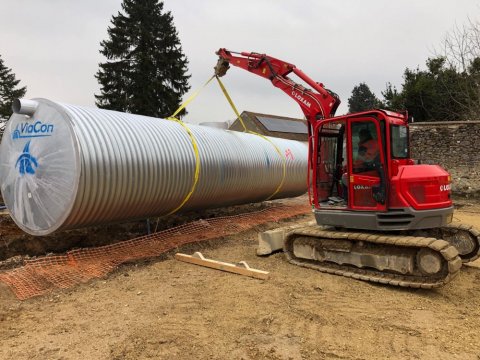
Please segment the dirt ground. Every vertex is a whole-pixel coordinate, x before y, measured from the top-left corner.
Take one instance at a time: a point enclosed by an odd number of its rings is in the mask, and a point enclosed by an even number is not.
[[[206,257],[232,262],[245,260],[253,267],[270,271],[271,279],[264,281],[179,262],[170,255],[165,259],[124,266],[109,276],[75,288],[20,302],[4,287],[0,287],[0,359],[283,359],[480,359],[480,260],[463,267],[459,276],[444,288],[433,290],[418,290],[379,285],[322,273],[288,264],[281,253],[260,258],[255,255],[257,231],[252,231],[182,250],[189,253],[199,249]],[[480,228],[480,202],[461,201],[454,220],[473,224]],[[305,216],[302,221],[311,221],[311,216]]]

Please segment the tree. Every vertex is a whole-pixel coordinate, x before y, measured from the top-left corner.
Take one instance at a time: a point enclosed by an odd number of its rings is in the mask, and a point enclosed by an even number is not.
[[[480,21],[474,21],[469,19],[467,23],[460,26],[457,25],[445,34],[439,50],[438,49],[434,51],[434,56],[438,58],[443,57],[450,66],[458,71],[463,72],[467,71],[474,60],[480,57]]]
[[[100,53],[106,57],[107,61],[98,65],[100,68],[95,76],[101,85],[101,95],[95,95],[97,107],[157,117],[165,117],[171,115],[179,106],[183,95],[189,90],[187,70],[188,61],[182,50],[171,12],[163,12],[163,2],[156,0],[123,0],[122,7],[123,11],[112,17],[111,25],[108,29],[108,39],[101,42],[101,48]]]
[[[386,89],[381,93],[384,99],[383,108],[394,111],[400,111],[404,110],[404,99],[401,92],[398,92],[397,88],[389,82],[386,85]]]
[[[462,115],[463,118],[477,119],[480,117],[480,74],[479,70],[480,60],[480,21],[468,19],[466,23],[461,26],[457,25],[448,32],[446,34],[441,44],[440,50],[435,50],[435,56],[444,58],[450,68],[454,69],[464,77],[463,85],[458,89],[464,101],[462,104],[463,108]]]
[[[480,118],[480,22],[469,20],[467,24],[455,27],[445,35],[439,51],[435,51],[435,56],[426,60],[426,70],[414,69],[406,69],[403,76],[404,81],[400,92],[388,82],[386,89],[382,94],[384,98],[384,104],[387,109],[399,111],[406,109],[418,121],[432,121],[467,120]]]
[[[382,94],[385,100],[385,107],[391,110],[400,110],[407,109],[409,113],[417,121],[436,121],[463,120],[468,119],[472,114],[473,109],[479,108],[478,87],[474,75],[478,70],[480,74],[480,60],[474,63],[465,71],[460,72],[443,57],[427,59],[426,70],[417,69],[413,70],[407,68],[404,73],[404,82],[400,93],[388,83],[387,88]]]
[[[462,120],[466,113],[466,99],[462,89],[468,78],[463,74],[458,72],[451,66],[447,64],[445,58],[441,57],[440,58],[428,59],[426,64],[427,66],[427,71],[412,71],[408,69],[405,72],[403,90],[403,96],[405,100],[405,106],[416,120],[421,121],[437,121]]]
[[[16,79],[15,74],[13,74],[11,69],[7,68],[4,64],[3,60],[0,55],[0,119],[2,118],[7,119],[12,113],[11,107],[12,103],[15,98],[21,98],[25,95],[26,91],[26,87],[17,87],[20,81]]]
[[[350,113],[358,112],[372,109],[382,107],[382,103],[375,95],[365,83],[361,83],[353,88],[351,97],[348,99],[349,109]]]

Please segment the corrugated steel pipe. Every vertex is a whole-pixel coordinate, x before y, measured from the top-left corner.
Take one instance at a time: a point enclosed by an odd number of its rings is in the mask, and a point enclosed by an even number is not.
[[[62,104],[43,99],[25,100],[15,101],[14,113],[8,121],[0,147],[0,178],[3,197],[13,219],[27,234],[44,235],[60,230],[168,214],[172,212],[218,207],[300,195],[306,191],[307,147],[306,143],[274,138],[267,139],[254,135],[188,124],[191,136],[179,122],[98,109]],[[198,147],[198,163],[195,155],[192,138]],[[194,179],[197,163],[199,172],[196,185]],[[283,177],[284,163],[287,171]]]

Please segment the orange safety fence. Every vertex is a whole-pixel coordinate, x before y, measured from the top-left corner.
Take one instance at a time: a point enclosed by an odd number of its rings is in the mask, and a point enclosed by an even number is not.
[[[239,233],[268,222],[277,221],[298,215],[305,214],[311,210],[310,206],[303,204],[297,205],[283,205],[266,208],[255,212],[196,221],[144,236],[104,246],[71,250],[65,254],[54,254],[25,261],[24,266],[0,272],[0,281],[8,285],[18,299],[23,300],[47,293],[53,290],[69,288],[75,285],[86,282],[93,278],[98,278],[104,276],[123,263],[144,259],[156,257],[183,245],[212,239]]]

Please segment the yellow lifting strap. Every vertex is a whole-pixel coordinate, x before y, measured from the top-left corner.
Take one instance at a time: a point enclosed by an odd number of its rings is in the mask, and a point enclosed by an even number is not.
[[[197,142],[192,132],[186,124],[176,117],[190,102],[194,100],[199,93],[215,78],[216,78],[227,100],[231,106],[242,126],[245,132],[259,136],[267,141],[271,144],[282,159],[282,179],[275,191],[265,200],[268,200],[275,196],[280,190],[284,183],[286,175],[286,158],[275,144],[269,139],[263,135],[249,130],[246,128],[245,124],[226,89],[218,76],[213,75],[212,77],[208,79],[202,87],[196,91],[184,102],[180,106],[167,120],[174,121],[180,124],[186,131],[191,141],[195,156],[195,167],[193,183],[188,193],[180,204],[166,215],[171,215],[181,209],[190,198],[194,192],[198,183],[200,171],[200,160],[198,146]],[[158,221],[154,231],[155,231],[158,225]]]
[[[179,108],[168,118],[169,120],[176,119],[176,116],[201,92],[216,76],[214,75],[206,81],[204,85],[192,94],[185,102],[181,104]]]
[[[192,185],[188,193],[181,203],[174,209],[167,214],[167,216],[172,214],[176,212],[181,209],[190,198],[194,192],[196,188],[198,182],[200,171],[200,160],[198,146],[197,142],[193,134],[187,125],[182,121],[176,117],[213,79],[216,76],[214,75],[199,89],[192,94],[185,102],[181,104],[179,108],[169,117],[166,119],[179,123],[186,131],[190,139],[194,151],[195,159],[195,164],[194,177]],[[157,225],[158,227],[158,220]]]
[[[286,157],[280,150],[277,145],[276,145],[269,139],[263,135],[247,129],[244,122],[239,113],[225,87],[223,83],[218,76],[215,76],[221,89],[223,93],[227,99],[243,128],[245,132],[253,134],[258,136],[264,139],[270,143],[274,147],[276,151],[279,155],[282,160],[282,179],[274,192],[267,198],[264,200],[269,200],[275,196],[281,189],[285,181],[286,173]]]
[[[227,100],[232,108],[243,128],[243,131],[246,132],[250,132],[246,127],[238,111],[226,89],[223,83],[218,76],[215,76],[220,87]]]

